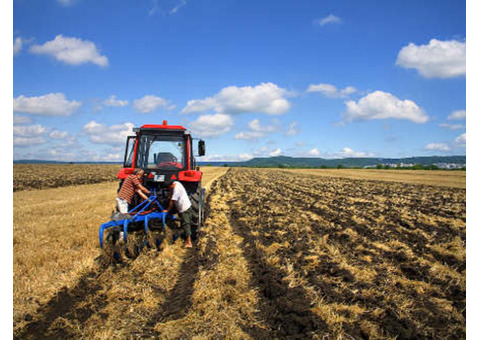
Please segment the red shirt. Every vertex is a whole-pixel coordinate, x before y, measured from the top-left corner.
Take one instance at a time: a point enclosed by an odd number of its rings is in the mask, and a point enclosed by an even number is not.
[[[130,204],[132,200],[135,193],[135,190],[139,188],[140,182],[137,175],[129,175],[124,181],[120,190],[117,197],[126,200]]]

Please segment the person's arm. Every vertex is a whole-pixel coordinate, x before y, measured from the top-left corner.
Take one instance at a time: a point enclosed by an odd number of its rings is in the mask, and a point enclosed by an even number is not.
[[[140,196],[145,200],[149,199],[148,198],[142,191],[143,190],[137,189],[136,191],[139,195]]]
[[[133,183],[135,186],[135,190],[142,198],[147,199],[147,198],[142,192],[142,191],[146,193],[146,194],[150,194],[150,191],[141,184],[139,178],[135,178],[133,182]]]
[[[173,207],[174,201],[170,199],[167,209],[163,210],[163,212],[169,212]]]
[[[146,193],[146,194],[150,194],[150,191],[142,185],[140,183],[138,186],[140,190]]]

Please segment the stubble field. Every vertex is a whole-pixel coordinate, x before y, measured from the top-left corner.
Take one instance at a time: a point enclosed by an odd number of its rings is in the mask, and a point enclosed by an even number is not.
[[[209,183],[207,221],[193,250],[187,250],[167,237],[160,250],[144,250],[138,258],[121,265],[109,266],[102,264],[97,237],[98,226],[107,219],[114,204],[116,182],[14,193],[14,338],[164,338],[168,339],[253,338],[376,339],[465,338],[466,234],[465,188],[455,184],[464,181],[465,173],[460,172],[450,181],[424,177],[427,186],[409,179],[379,180],[379,173],[368,179],[337,173],[256,169],[204,168]]]

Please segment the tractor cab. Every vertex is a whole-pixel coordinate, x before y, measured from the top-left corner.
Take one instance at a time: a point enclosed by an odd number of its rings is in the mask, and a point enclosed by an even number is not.
[[[138,128],[134,128],[135,136],[128,137],[126,147],[123,167],[118,174],[118,179],[123,180],[137,168],[142,168],[145,172],[145,184],[149,187],[156,189],[162,188],[164,180],[169,179],[181,181],[188,191],[196,190],[198,185],[201,181],[202,173],[197,166],[193,150],[193,139],[190,134],[184,127],[176,125],[168,125],[166,120],[162,125],[144,125]],[[205,144],[203,140],[198,140],[198,156],[205,156]]]

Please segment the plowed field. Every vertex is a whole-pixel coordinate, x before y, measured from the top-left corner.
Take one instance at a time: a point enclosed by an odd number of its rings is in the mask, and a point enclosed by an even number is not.
[[[116,164],[14,164],[13,169],[13,191],[34,190],[60,187],[84,184],[91,184],[112,181],[117,181],[117,174],[122,165]]]
[[[185,250],[180,242],[172,243],[167,237],[160,250],[146,250],[136,259],[121,265],[106,266],[96,259],[100,253],[95,247],[98,227],[108,214],[102,215],[107,208],[97,208],[84,229],[69,237],[76,241],[61,251],[66,256],[32,263],[32,259],[18,255],[20,250],[28,252],[27,248],[14,248],[14,326],[16,338],[164,338],[168,339],[191,338],[267,339],[271,338],[356,339],[418,339],[425,338],[454,339],[465,338],[465,244],[466,226],[465,189],[336,177],[311,176],[307,173],[254,169],[232,169],[215,181],[209,189],[207,219],[193,250]],[[37,249],[59,253],[66,236],[42,231],[45,242]],[[86,201],[75,201],[70,217],[64,212],[63,223],[78,227]],[[25,204],[24,198],[15,210],[14,247],[24,245],[29,239],[20,238],[20,211]]]

